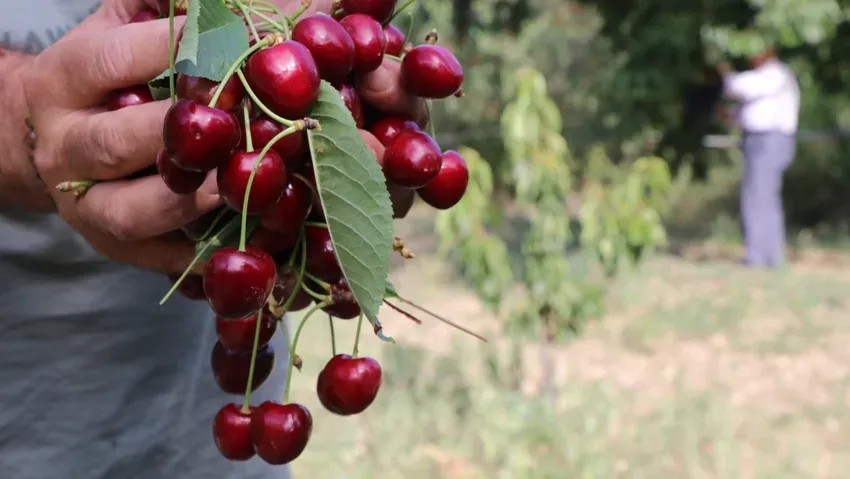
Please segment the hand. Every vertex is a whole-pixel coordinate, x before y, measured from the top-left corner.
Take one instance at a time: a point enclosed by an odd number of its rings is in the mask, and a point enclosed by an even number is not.
[[[111,91],[149,81],[168,67],[169,49],[169,20],[161,20],[127,25],[128,20],[145,6],[155,4],[155,0],[105,0],[97,11],[62,39],[33,60],[24,74],[25,95],[36,139],[34,163],[56,204],[58,214],[99,252],[110,259],[142,268],[171,274],[181,272],[193,258],[193,244],[187,239],[168,234],[221,204],[213,176],[196,194],[182,196],[172,193],[157,174],[134,180],[122,179],[153,164],[162,143],[162,123],[170,102],[156,102],[109,112],[99,106]],[[79,199],[53,189],[58,183],[83,179],[106,180],[93,186]]]

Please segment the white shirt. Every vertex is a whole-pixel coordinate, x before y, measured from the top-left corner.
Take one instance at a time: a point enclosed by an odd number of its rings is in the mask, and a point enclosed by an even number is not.
[[[795,134],[797,130],[800,105],[800,89],[794,73],[784,64],[776,60],[771,60],[755,69],[738,73],[726,73],[723,78],[725,93],[740,101],[739,123],[744,132],[755,132],[778,131],[788,134]]]

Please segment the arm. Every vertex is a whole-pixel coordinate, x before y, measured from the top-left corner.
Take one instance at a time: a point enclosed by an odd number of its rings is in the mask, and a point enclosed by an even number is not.
[[[54,205],[37,175],[30,158],[31,153],[25,143],[25,138],[28,132],[25,122],[27,109],[22,80],[23,74],[33,58],[24,55],[4,50],[0,50],[0,118],[0,208],[9,207],[31,210],[49,211],[54,209]]]
[[[723,79],[724,89],[727,94],[742,101],[747,102],[776,93],[784,86],[785,79],[781,71],[775,68],[755,70],[737,73],[731,72],[723,73]]]

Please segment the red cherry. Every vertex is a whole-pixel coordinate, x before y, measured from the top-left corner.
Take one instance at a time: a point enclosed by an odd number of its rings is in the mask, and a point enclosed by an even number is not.
[[[156,165],[156,169],[166,185],[172,192],[183,195],[190,194],[198,190],[205,180],[207,175],[206,172],[187,171],[177,166],[167,155],[164,149],[157,155]]]
[[[369,128],[369,132],[373,134],[384,147],[388,146],[397,135],[403,131],[422,131],[414,121],[402,116],[391,115],[382,118],[378,120]]]
[[[329,293],[335,303],[321,309],[332,317],[346,320],[357,318],[361,313],[361,309],[355,300],[348,283],[345,278],[341,278],[332,284]]]
[[[318,376],[317,383],[317,392],[319,400],[326,409],[338,415],[346,416],[361,413],[372,404],[376,397],[382,383],[382,372],[379,363],[374,359],[367,357],[354,358],[346,354],[338,354],[329,361]]]
[[[272,207],[282,194],[286,185],[288,177],[284,162],[276,152],[269,150],[261,159],[253,180],[247,206],[247,213],[253,215],[260,214]],[[234,152],[229,161],[219,168],[217,172],[217,181],[220,193],[226,205],[237,212],[241,212],[249,180],[255,164],[260,157],[261,150],[255,150],[251,152],[240,151]]]
[[[295,132],[284,137],[275,143],[271,150],[278,153],[285,163],[288,171],[295,171],[303,164],[304,154],[307,150],[306,132]],[[250,127],[254,149],[263,149],[275,136],[283,131],[283,129],[280,124],[265,115],[261,115],[251,122]]]
[[[178,287],[178,291],[184,296],[189,299],[198,301],[207,299],[203,289],[203,278],[199,275],[190,274],[182,281]],[[173,284],[179,279],[180,275],[168,275],[169,278]]]
[[[321,77],[329,82],[334,83],[345,80],[354,68],[355,46],[348,32],[336,20],[325,14],[318,13],[306,17],[299,21],[292,31],[292,39],[306,46],[312,55]]]
[[[418,195],[428,204],[437,209],[444,210],[451,208],[461,200],[467,188],[469,180],[469,171],[466,163],[460,154],[453,150],[449,150],[442,154],[442,166],[436,177],[425,186],[417,190]]]
[[[124,108],[149,103],[155,101],[147,85],[137,85],[135,86],[126,88],[115,91],[109,97],[106,103],[107,110],[114,111]]]
[[[175,164],[186,171],[206,172],[224,164],[240,142],[241,132],[238,121],[233,114],[188,100],[180,100],[169,108],[164,121],[163,137],[167,153]]]
[[[335,255],[333,245],[328,228],[319,226],[307,226],[305,229],[306,270],[311,274],[324,281],[331,283],[335,283],[343,276],[342,271]]]
[[[258,313],[245,318],[233,320],[218,317],[216,320],[216,328],[218,339],[222,346],[230,352],[239,353],[248,353],[252,352],[257,323]],[[269,343],[277,329],[277,320],[268,309],[264,309],[260,329],[260,334],[258,348],[262,348]]]
[[[345,105],[351,113],[357,127],[362,129],[364,124],[363,112],[361,99],[353,86],[349,84],[342,84],[336,87]]]
[[[221,83],[206,78],[187,75],[180,75],[177,80],[176,85],[177,98],[191,100],[204,105],[208,105],[214,96],[220,84]],[[233,75],[224,85],[223,90],[216,103],[215,107],[220,110],[229,111],[235,110],[241,103],[244,98],[246,93],[242,84],[237,76]]]
[[[442,162],[442,156],[436,142],[426,133],[419,131],[403,131],[397,135],[387,147],[384,154],[384,161],[383,170],[386,176],[387,180],[403,187],[414,189],[423,187],[435,178],[440,170]]]
[[[282,265],[278,271],[278,279],[273,292],[275,300],[282,305],[287,302],[292,293],[295,289],[297,284],[298,275],[294,267],[287,265]],[[312,298],[304,289],[302,285],[298,290],[295,297],[287,308],[287,312],[293,312],[305,309],[312,304]]]
[[[319,96],[320,78],[316,64],[309,50],[302,44],[289,40],[268,48],[262,49],[251,56],[246,63],[245,71],[248,82],[258,98],[274,112],[286,118],[301,118],[306,115]]]
[[[189,0],[175,0],[175,4],[174,11],[175,16],[187,15],[187,12]],[[168,18],[170,9],[170,0],[158,0],[158,5],[160,13],[163,18]]]
[[[355,57],[353,70],[357,73],[367,73],[378,69],[383,61],[384,52],[386,47],[386,41],[381,24],[373,18],[367,15],[355,13],[348,15],[339,22],[349,34],[353,40]]]
[[[143,23],[149,21],[154,20],[159,18],[159,13],[155,10],[149,7],[145,7],[137,13],[130,19],[129,23]]]
[[[222,391],[229,394],[240,395],[244,394],[247,385],[250,369],[251,353],[234,353],[227,351],[220,342],[216,342],[211,355],[211,366],[215,380]],[[258,388],[268,379],[274,366],[275,352],[271,344],[268,344],[264,347],[257,350],[253,380],[251,384],[253,392]]]
[[[283,232],[272,230],[259,225],[254,228],[247,243],[271,254],[278,254],[289,250],[294,247],[298,239],[298,230]]]
[[[250,435],[251,412],[246,413],[242,411],[241,406],[234,403],[230,403],[221,408],[214,418],[213,427],[213,437],[216,445],[222,456],[231,461],[245,461],[253,457],[255,453]]]
[[[396,6],[397,0],[342,0],[341,5],[346,14],[365,14],[370,16],[380,23],[385,23],[391,16]]]
[[[258,456],[268,463],[274,465],[284,465],[299,457],[304,450],[310,438],[312,431],[312,417],[308,410],[302,405],[295,403],[283,405],[269,401],[265,401],[252,411],[251,420],[251,436],[252,442]]]
[[[306,181],[312,192],[312,209],[307,219],[319,221],[319,222],[324,221],[324,212],[317,186],[313,164],[305,161],[305,162],[298,172]]]
[[[203,276],[204,290],[214,313],[220,317],[239,319],[255,313],[263,307],[276,281],[276,266],[271,256],[256,247],[248,246],[244,252],[228,247],[217,249],[209,259]]]
[[[384,29],[384,35],[386,39],[386,49],[385,54],[386,54],[398,57],[402,55],[406,38],[404,34],[398,28],[393,25],[387,25]]]
[[[387,182],[387,187],[393,210],[393,219],[401,219],[405,218],[411,209],[415,201],[416,191],[402,187],[390,182]]]
[[[463,69],[455,56],[447,49],[438,45],[422,44],[407,52],[402,61],[401,70],[401,79],[402,85],[407,92],[413,95],[425,98],[439,99],[446,98],[453,95],[461,88],[464,77]]]
[[[261,222],[267,228],[285,233],[298,230],[306,219],[312,207],[312,190],[305,182],[293,176],[286,185],[282,195],[274,205],[262,215]]]

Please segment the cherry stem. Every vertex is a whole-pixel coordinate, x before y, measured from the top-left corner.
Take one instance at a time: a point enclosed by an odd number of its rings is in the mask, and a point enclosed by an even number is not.
[[[385,300],[383,302],[392,309],[406,317],[412,321],[417,324],[422,324],[422,321],[411,314],[392,304]]]
[[[285,126],[289,127],[295,124],[295,122],[284,118],[274,113],[261,101],[259,99],[248,83],[242,72],[237,69],[235,73],[236,73],[242,82],[244,88],[254,103],[268,116],[272,119]],[[265,37],[265,39],[272,37]]]
[[[337,352],[336,347],[335,330],[333,318],[329,315],[328,316],[328,320],[330,331],[331,342],[332,348],[332,356],[336,356]]]
[[[297,253],[301,252],[302,259],[302,263],[305,263],[306,257],[305,241],[304,238],[305,230],[303,226],[299,230],[299,235],[294,249],[292,254],[289,259],[287,264],[291,267],[294,263]],[[303,275],[303,272],[299,274]]]
[[[319,227],[328,228],[328,226],[326,223],[314,222],[305,222],[304,225],[307,226]]]
[[[172,104],[176,103],[176,93],[175,80],[176,66],[175,51],[176,47],[175,30],[175,6],[176,0],[169,0],[169,53],[170,57],[169,68],[169,87],[170,97]]]
[[[359,316],[355,336],[355,340],[352,352],[352,357],[357,359],[359,352],[359,344],[361,333],[362,325],[364,316],[362,312]]]
[[[384,57],[387,58],[400,62],[402,61],[402,58],[400,57],[384,53]]]
[[[235,73],[239,73],[239,76],[243,83],[246,84],[244,77],[239,70],[243,62],[254,52],[270,44],[275,40],[273,36],[268,36],[262,39],[254,37],[258,39],[256,44],[243,52],[231,66],[219,84],[213,97],[208,106],[214,108],[222,93],[226,84]]]
[[[331,287],[329,283],[322,280],[305,271],[305,275],[314,282],[323,288],[327,291],[329,291]]]
[[[252,137],[250,126],[250,122],[249,107],[248,102],[243,102],[243,115],[245,127],[246,143],[246,151],[250,152],[254,151]]]
[[[415,17],[413,11],[408,14],[410,22],[409,23],[407,32],[405,38],[405,44],[409,38],[413,35],[412,34],[415,23]]]
[[[78,181],[69,181],[58,184],[55,189],[61,192],[71,192],[76,197],[81,197],[93,186],[101,181],[95,180],[80,180]]]
[[[297,294],[299,289],[303,287],[303,280],[304,274],[306,267],[306,250],[304,250],[304,254],[302,254],[302,259],[299,272],[297,278],[296,283],[290,296],[284,304],[280,308],[285,314],[288,308],[293,302]],[[304,243],[303,236],[303,227],[301,233],[301,243]]]
[[[400,14],[414,3],[415,3],[415,0],[408,0],[408,1],[404,3],[401,7],[395,9],[395,10],[390,18],[386,21],[384,25],[386,25],[390,23]]]
[[[302,285],[302,287],[306,293],[307,293],[312,297],[317,300],[322,301],[327,300],[327,295],[322,295],[314,291],[305,285]]]
[[[290,21],[281,11],[277,6],[272,3],[264,1],[257,1],[257,3],[267,8],[271,12],[278,16],[279,18],[283,19],[283,23],[274,22],[269,18],[258,14],[261,18],[265,18],[267,21],[271,22],[282,31],[285,35],[288,40],[290,37],[290,33],[289,26]]]
[[[426,107],[426,111],[428,115],[429,128],[431,136],[435,141],[437,140],[435,127],[434,122],[432,116],[432,105],[431,100],[426,100],[425,103]]]
[[[324,302],[315,305],[307,312],[300,322],[297,329],[290,348],[290,357],[288,374],[282,404],[288,404],[289,400],[289,395],[291,387],[292,374],[292,370],[294,366],[297,347],[300,335],[307,320],[318,310],[328,305]]]
[[[286,129],[279,133],[262,149],[255,162],[248,180],[245,193],[243,200],[241,221],[240,242],[239,251],[245,251],[247,235],[247,222],[248,212],[247,214],[249,200],[252,187],[257,171],[262,160],[268,152],[279,140],[288,135],[300,130],[300,123]]]
[[[254,376],[256,358],[258,350],[261,327],[263,319],[263,309],[260,309],[257,314],[257,323],[254,336],[252,354],[249,368],[248,379],[242,407],[242,412],[246,414],[250,413],[250,399]]]
[[[255,39],[259,40],[259,34],[254,23],[252,16],[252,12],[248,10],[242,2],[238,0],[234,0],[235,5],[241,10]]]
[[[441,316],[404,298],[398,297],[397,299],[402,302],[450,326],[474,337],[485,343],[489,341],[481,335],[461,326],[456,323]]]
[[[196,242],[201,242],[206,240],[213,232],[215,228],[228,213],[228,209],[222,209],[216,217],[212,223],[202,236],[197,239]]]
[[[174,283],[171,288],[161,300],[159,304],[161,307],[168,300],[179,287],[180,285],[191,272],[200,259],[201,255],[197,253],[190,263],[180,276]]]

